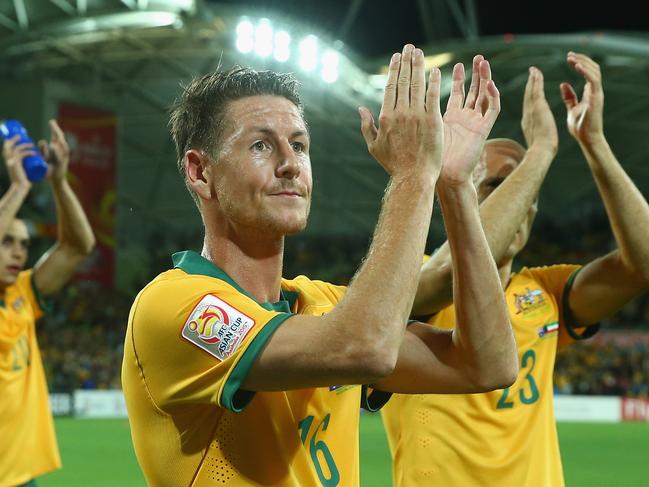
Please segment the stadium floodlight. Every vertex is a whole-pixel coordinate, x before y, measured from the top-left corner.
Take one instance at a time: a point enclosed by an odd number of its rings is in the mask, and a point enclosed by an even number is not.
[[[237,26],[236,31],[237,36],[236,43],[236,47],[240,52],[245,54],[250,52],[254,49],[255,45],[255,29],[253,25],[250,21],[246,20],[242,20]]]
[[[259,19],[259,21],[255,30],[255,54],[263,58],[268,57],[273,51],[273,30],[270,21],[265,18]]]
[[[313,35],[309,35],[300,42],[299,49],[300,58],[299,59],[299,66],[305,71],[309,72],[315,70],[318,64],[318,43],[317,37]]]
[[[275,33],[274,42],[274,58],[279,62],[286,62],[290,57],[290,44],[291,38],[288,32],[282,30]]]
[[[338,79],[339,73],[338,67],[340,58],[338,53],[332,50],[328,50],[323,54],[322,59],[322,64],[321,75],[324,81],[328,83],[333,83]]]

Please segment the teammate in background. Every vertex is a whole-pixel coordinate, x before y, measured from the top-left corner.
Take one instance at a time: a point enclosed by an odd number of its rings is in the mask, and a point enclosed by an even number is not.
[[[54,246],[41,257],[32,269],[24,270],[27,261],[30,238],[25,223],[16,216],[31,188],[22,165],[22,159],[38,150],[31,144],[17,144],[18,136],[4,142],[3,152],[11,186],[0,201],[0,321],[0,486],[35,485],[35,477],[59,468],[61,464],[53,426],[44,372],[36,337],[35,323],[46,311],[45,299],[58,291],[71,278],[78,267],[93,249],[95,241],[91,228],[81,206],[66,179],[69,160],[69,149],[63,133],[56,121],[50,120],[51,140],[49,144],[42,140],[39,145],[48,166],[48,180],[54,195],[58,227],[58,238]]]
[[[158,486],[211,485],[350,486],[359,484],[358,405],[376,409],[390,394],[383,392],[472,392],[490,390],[512,382],[517,372],[515,346],[497,273],[479,222],[477,198],[470,178],[484,142],[499,112],[499,96],[486,61],[479,66],[479,89],[464,102],[464,67],[456,65],[453,78],[454,89],[443,120],[439,108],[440,71],[433,69],[426,89],[423,52],[409,44],[391,60],[378,130],[368,109],[361,108],[362,131],[370,152],[391,176],[373,242],[366,260],[347,289],[301,276],[292,280],[281,279],[284,236],[301,231],[307,223],[312,185],[308,134],[293,77],[238,68],[193,80],[178,100],[170,123],[184,180],[195,199],[205,226],[203,253],[183,252],[174,255],[175,268],[158,276],[136,298],[129,317],[122,377],[136,454],[148,483]],[[461,325],[453,332],[437,332],[425,324],[405,325],[411,310],[432,209],[436,182],[456,265],[455,287]],[[357,384],[374,384],[374,392]],[[472,293],[479,284],[483,294]]]
[[[477,186],[481,199],[487,198],[480,210],[484,229],[499,270],[517,341],[520,360],[520,375],[513,386],[484,394],[448,396],[426,395],[417,397],[395,396],[382,412],[393,458],[394,486],[540,486],[555,487],[564,485],[553,407],[553,369],[557,349],[594,334],[600,320],[609,316],[648,288],[649,266],[649,206],[617,161],[606,140],[603,128],[603,94],[599,66],[586,55],[569,52],[566,62],[587,81],[580,101],[569,83],[561,83],[570,134],[577,140],[588,163],[604,203],[618,248],[613,252],[583,266],[567,265],[523,269],[520,273],[512,273],[512,261],[526,243],[536,211],[535,199],[542,180],[557,150],[558,140],[555,122],[544,96],[542,73],[531,67],[524,98],[522,127],[528,147],[527,152],[520,151],[517,143],[501,140],[485,144],[485,169],[478,177]],[[455,316],[451,303],[451,261],[444,245],[422,268],[421,284],[413,312],[420,315],[437,313],[430,322],[441,327],[453,327]]]

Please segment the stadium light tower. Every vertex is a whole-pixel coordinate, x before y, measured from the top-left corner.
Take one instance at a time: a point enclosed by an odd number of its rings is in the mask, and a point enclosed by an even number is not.
[[[322,41],[315,35],[309,34],[302,38],[299,43],[293,44],[293,38],[287,30],[276,28],[268,18],[254,19],[247,17],[242,17],[236,27],[236,40],[235,45],[238,51],[244,54],[254,53],[256,57],[264,59],[271,58],[274,62],[283,63],[292,60],[304,72],[309,75],[319,75],[322,81],[328,84],[335,83],[341,77],[341,64],[347,65],[349,64],[339,51],[341,42],[334,43],[332,48]]]
[[[271,55],[273,51],[273,30],[270,21],[265,18],[259,19],[259,21],[255,30],[255,54],[260,57],[265,58]]]
[[[240,52],[245,54],[250,52],[254,49],[255,45],[255,30],[253,24],[248,20],[243,20],[237,25],[236,32],[237,36],[236,43],[236,47]]]
[[[317,37],[313,35],[309,35],[300,42],[299,49],[299,64],[302,69],[307,72],[313,71],[317,68],[318,62],[318,41]]]
[[[340,58],[338,53],[332,50],[328,50],[323,54],[322,59],[322,64],[321,75],[323,80],[327,83],[333,83],[338,79],[339,75],[339,70],[338,70]]]
[[[290,47],[291,37],[288,32],[281,30],[275,33],[274,40],[274,58],[279,62],[286,62],[290,57]]]

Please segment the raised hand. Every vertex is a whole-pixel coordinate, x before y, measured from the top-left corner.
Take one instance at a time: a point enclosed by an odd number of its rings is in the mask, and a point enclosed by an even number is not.
[[[459,63],[454,66],[453,73],[453,83],[446,111],[443,117],[444,133],[444,147],[442,159],[443,163],[439,182],[449,185],[460,184],[469,181],[482,152],[483,145],[491,130],[500,111],[500,100],[499,93],[492,79],[489,63],[480,55],[476,55],[473,61],[473,75],[469,94],[465,99],[464,86],[465,74],[463,64]]]
[[[544,80],[542,72],[537,67],[530,67],[528,79],[525,90],[523,102],[523,113],[521,123],[522,130],[528,147],[537,146],[544,146],[556,154],[558,147],[558,133],[555,120],[544,93]]]
[[[30,143],[17,144],[21,136],[17,135],[12,138],[5,140],[3,144],[3,156],[5,160],[9,176],[11,183],[30,188],[31,184],[26,175],[22,162],[25,157],[36,155],[34,145]]]
[[[560,88],[563,100],[567,110],[567,126],[571,135],[581,144],[589,144],[599,138],[603,137],[603,114],[604,96],[602,86],[600,66],[587,55],[569,52],[567,56],[567,62],[574,70],[585,78],[586,82],[580,101],[572,86],[566,82],[561,83]]]
[[[428,88],[426,88],[424,56],[422,51],[409,44],[403,47],[402,54],[395,53],[391,59],[382,108],[379,118],[379,128],[376,127],[370,111],[364,107],[359,108],[361,119],[361,129],[370,153],[392,177],[408,176],[417,173],[421,175],[427,174],[436,179],[441,168],[441,159],[443,140],[441,112],[439,106],[441,73],[436,67],[431,70]]]
[[[47,177],[52,181],[61,181],[65,179],[67,172],[69,161],[69,148],[63,132],[55,120],[50,120],[49,125],[51,133],[51,139],[49,144],[44,140],[39,141],[39,147],[49,167]]]

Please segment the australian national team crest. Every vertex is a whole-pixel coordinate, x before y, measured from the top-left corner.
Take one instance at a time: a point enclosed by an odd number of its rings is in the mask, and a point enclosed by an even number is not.
[[[255,326],[255,321],[251,318],[214,295],[208,294],[197,304],[187,319],[182,329],[181,336],[188,341],[222,361],[234,353],[249,332]]]
[[[515,313],[525,318],[533,318],[547,311],[551,306],[541,289],[531,289],[526,287],[522,293],[514,292],[514,301]]]

